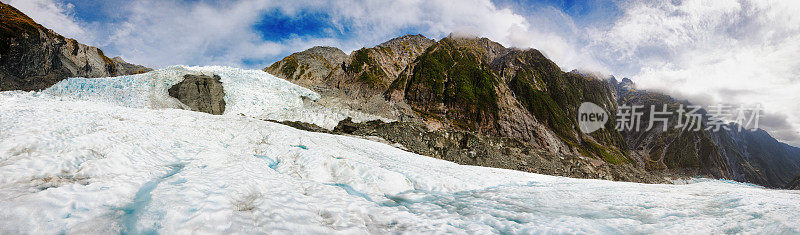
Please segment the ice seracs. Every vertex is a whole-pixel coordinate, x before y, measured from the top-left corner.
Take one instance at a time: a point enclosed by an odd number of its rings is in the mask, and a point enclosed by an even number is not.
[[[137,75],[103,78],[69,78],[45,90],[40,94],[51,96],[63,100],[77,100],[108,103],[131,108],[163,109],[178,108],[187,108],[168,94],[167,89],[184,80],[185,74],[214,76],[219,75],[225,91],[226,115],[243,115],[254,118],[281,121],[290,120],[315,124],[332,130],[340,120],[351,117],[357,122],[378,119],[379,117],[337,108],[326,108],[312,103],[321,97],[315,92],[258,70],[248,70],[218,66],[197,67],[185,66],[173,66],[168,68]]]

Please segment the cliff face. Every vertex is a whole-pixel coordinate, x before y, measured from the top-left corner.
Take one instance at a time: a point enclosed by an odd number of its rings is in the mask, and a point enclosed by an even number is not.
[[[610,88],[603,80],[573,72],[566,73],[535,49],[526,50],[510,49],[487,39],[447,37],[431,47],[404,71],[386,92],[386,98],[396,102],[404,101],[417,111],[458,127],[486,134],[519,139],[536,145],[553,153],[577,154],[614,163],[632,162],[620,135],[612,129],[613,120],[607,123],[606,128],[587,135],[577,129],[577,108],[583,102],[591,101],[613,111],[616,106]]]
[[[427,115],[433,115],[452,121],[456,125],[469,130],[476,130],[486,132],[492,132],[497,129],[499,114],[498,80],[489,66],[479,48],[466,47],[449,38],[445,38],[430,48],[416,59],[392,84],[387,92],[387,97],[396,102],[404,101],[420,112]]]
[[[8,5],[0,3],[0,91],[11,90],[38,90],[46,88],[68,77],[103,77],[133,74],[147,72],[148,68],[127,63],[120,58],[110,59],[100,49],[82,44],[73,39],[66,38],[38,24],[18,10]]]

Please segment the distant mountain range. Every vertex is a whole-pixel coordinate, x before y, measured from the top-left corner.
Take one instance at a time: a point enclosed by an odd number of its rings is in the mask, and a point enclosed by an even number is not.
[[[348,54],[334,47],[316,47],[290,55],[264,69],[271,74],[314,90],[324,95],[321,102],[397,120],[419,124],[439,135],[422,135],[446,140],[421,140],[420,152],[427,152],[425,143],[436,148],[440,142],[461,151],[432,151],[458,159],[470,164],[526,169],[507,162],[495,164],[485,163],[492,161],[506,161],[501,158],[475,160],[474,146],[489,146],[493,156],[513,154],[521,159],[542,156],[533,154],[510,153],[506,143],[523,143],[525,153],[532,149],[540,150],[552,159],[577,156],[589,160],[560,163],[564,171],[593,168],[597,165],[629,165],[649,171],[729,179],[761,185],[772,188],[797,187],[800,175],[800,149],[777,141],[764,131],[732,130],[722,132],[669,130],[663,132],[659,126],[646,131],[616,131],[614,115],[620,105],[667,105],[672,109],[681,104],[689,104],[666,95],[639,89],[628,79],[603,78],[577,71],[566,72],[536,49],[519,49],[509,48],[485,38],[449,36],[437,41],[418,35],[405,35],[370,48],[363,48]],[[105,56],[101,50],[64,37],[38,24],[13,7],[0,3],[0,90],[41,90],[69,77],[106,77],[142,73],[152,69]],[[602,129],[586,135],[578,129],[577,110],[583,101],[595,103],[613,115]],[[473,132],[475,138],[453,139],[452,132],[464,137]],[[629,179],[629,175],[614,177],[610,179]],[[648,110],[644,110],[643,122],[647,122]]]
[[[716,177],[730,179],[776,188],[783,187],[800,172],[800,149],[777,141],[765,131],[760,129],[753,131],[743,128],[740,132],[737,123],[728,124],[729,130],[723,129],[719,131],[683,131],[679,129],[669,128],[667,132],[662,132],[661,124],[657,124],[651,131],[623,132],[627,143],[633,154],[640,156],[641,162],[648,170],[659,170],[676,169],[692,174],[703,173],[712,175]],[[687,101],[680,101],[666,95],[637,89],[630,80],[626,79],[619,83],[611,79],[612,84],[616,83],[618,103],[630,105],[655,105],[659,107],[666,104],[669,110],[676,110],[681,103],[685,106],[692,105]],[[648,122],[650,110],[644,108],[643,122]],[[676,126],[677,114],[671,118],[670,126]],[[705,115],[705,109],[698,112]]]
[[[684,131],[672,128],[664,133],[658,125],[647,131],[616,131],[614,116],[619,105],[667,105],[674,111],[679,104],[691,104],[660,93],[637,89],[629,79],[601,78],[577,71],[565,72],[537,50],[507,48],[488,39],[451,36],[435,41],[420,35],[405,35],[370,48],[363,48],[348,55],[337,48],[329,47],[316,47],[290,55],[266,68],[267,72],[346,102],[352,108],[390,118],[423,123],[434,129],[453,129],[473,131],[484,135],[516,139],[555,155],[572,154],[593,158],[612,164],[631,163],[651,171],[729,179],[776,188],[785,187],[800,171],[800,149],[777,141],[764,131],[737,130],[734,123],[731,130],[718,132],[702,131]],[[605,128],[590,134],[580,132],[577,125],[577,108],[583,102],[590,102],[600,105],[613,116]],[[645,110],[642,122],[647,123],[650,110]],[[363,104],[382,108],[371,109]]]

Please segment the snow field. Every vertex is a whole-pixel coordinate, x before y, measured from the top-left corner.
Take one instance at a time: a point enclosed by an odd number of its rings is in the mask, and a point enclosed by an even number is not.
[[[655,185],[565,178],[498,169],[460,165],[407,152],[388,145],[356,138],[303,131],[258,119],[284,118],[327,125],[353,113],[318,108],[305,102],[319,97],[313,92],[260,72],[218,67],[192,67],[178,66],[141,75],[99,79],[70,79],[40,93],[24,92],[0,92],[0,233],[346,233],[657,233],[800,233],[800,191],[772,190],[728,181],[700,180],[679,185]],[[226,115],[213,115],[177,109],[182,105],[164,94],[184,73],[219,74],[226,88]]]

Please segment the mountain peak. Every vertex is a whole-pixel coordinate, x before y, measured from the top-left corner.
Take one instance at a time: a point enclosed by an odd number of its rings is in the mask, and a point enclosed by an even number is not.
[[[73,39],[66,38],[49,29],[42,26],[12,6],[0,2],[0,59],[0,91],[11,90],[38,90],[46,88],[68,77],[107,77],[146,72],[151,69],[142,66],[134,65],[108,58],[100,49],[82,44]]]
[[[411,35],[413,34],[408,34],[402,36],[391,39],[378,45],[377,47],[390,47],[396,44],[405,42],[408,43],[415,43],[433,41],[433,40],[428,38],[421,34]]]
[[[336,52],[341,51],[339,48],[328,46],[315,46],[304,51],[309,52]]]
[[[631,80],[629,78],[625,77],[619,82],[618,87],[622,88],[635,89],[635,83]]]

